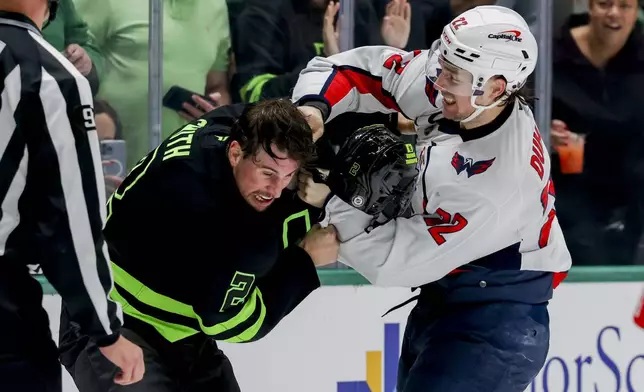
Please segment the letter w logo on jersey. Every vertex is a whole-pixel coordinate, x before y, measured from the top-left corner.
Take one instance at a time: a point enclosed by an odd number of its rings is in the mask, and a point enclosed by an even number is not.
[[[483,173],[492,165],[496,158],[494,158],[487,160],[475,161],[471,158],[467,158],[461,155],[456,151],[452,159],[452,165],[456,171],[457,175],[464,171],[468,174],[468,178],[474,175]]]

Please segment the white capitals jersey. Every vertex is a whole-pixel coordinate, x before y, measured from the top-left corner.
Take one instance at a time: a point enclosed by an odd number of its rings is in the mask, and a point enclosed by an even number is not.
[[[394,219],[366,234],[365,230],[372,218],[334,196],[327,205],[327,221],[336,226],[341,240],[340,259],[363,275],[374,285],[416,287],[439,279],[467,264],[485,266],[498,269],[567,272],[572,264],[554,208],[555,194],[550,175],[550,159],[529,108],[517,101],[509,104],[493,123],[473,130],[460,130],[457,123],[441,120],[442,99],[426,76],[427,51],[406,52],[387,47],[371,47],[359,48],[326,58],[315,57],[302,72],[294,91],[293,100],[301,103],[324,102],[329,110],[327,121],[344,112],[400,112],[415,121],[419,139],[417,150],[420,174],[413,200],[413,217]]]

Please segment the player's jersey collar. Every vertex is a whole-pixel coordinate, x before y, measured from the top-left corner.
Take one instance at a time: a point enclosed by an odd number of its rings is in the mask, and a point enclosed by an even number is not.
[[[482,138],[492,133],[501,127],[508,119],[514,110],[515,103],[514,101],[507,104],[502,112],[491,122],[482,126],[470,129],[461,129],[459,122],[445,119],[439,120],[439,131],[448,134],[459,135],[465,143],[466,142]]]

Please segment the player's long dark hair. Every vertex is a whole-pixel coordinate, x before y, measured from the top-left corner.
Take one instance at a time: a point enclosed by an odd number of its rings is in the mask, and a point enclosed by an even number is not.
[[[529,106],[534,111],[534,102],[538,99],[534,93],[534,89],[531,87],[533,83],[533,79],[529,78],[527,82],[518,90],[510,94],[506,94],[500,98],[504,101],[501,105],[504,106],[511,102],[513,102],[517,99],[524,105]],[[504,79],[506,78],[500,77]]]
[[[245,157],[254,156],[263,148],[273,159],[279,159],[274,153],[272,148],[273,144],[277,149],[286,153],[290,158],[295,160],[302,165],[306,165],[316,159],[316,148],[312,138],[312,131],[303,115],[292,102],[284,99],[269,99],[250,104],[246,107],[236,123],[232,126],[231,131],[230,141],[236,140],[240,144]]]

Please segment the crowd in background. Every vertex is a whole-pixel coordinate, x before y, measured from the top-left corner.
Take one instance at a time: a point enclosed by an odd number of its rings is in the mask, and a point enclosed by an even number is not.
[[[644,220],[644,69],[643,1],[634,0],[556,0],[554,6],[552,58],[539,58],[553,63],[551,144],[557,213],[575,265],[615,265],[644,264],[643,224]],[[163,94],[175,85],[208,97],[218,105],[289,96],[299,74],[313,56],[330,56],[340,51],[340,5],[326,0],[163,0]],[[68,58],[89,81],[95,96],[96,123],[101,141],[124,140],[127,147],[126,166],[130,168],[150,150],[148,115],[148,62],[149,10],[147,1],[111,0],[61,0],[57,19],[43,30],[45,38]],[[427,49],[454,16],[472,7],[487,4],[503,5],[519,11],[538,36],[537,0],[355,0],[353,46],[387,45],[406,50]],[[330,146],[340,144],[342,136],[361,125],[384,123],[394,131],[410,125],[403,117],[381,114],[345,114],[329,123],[319,155],[332,155]],[[162,109],[162,138],[203,113],[198,101],[183,104],[183,110]],[[126,168],[115,173],[107,170],[115,161],[105,159],[107,192],[111,193],[123,178]]]

